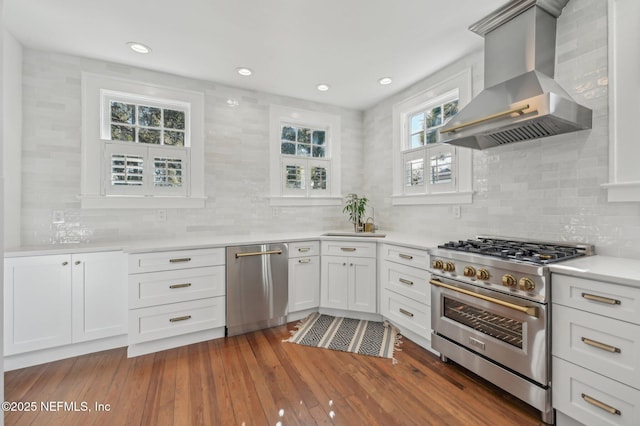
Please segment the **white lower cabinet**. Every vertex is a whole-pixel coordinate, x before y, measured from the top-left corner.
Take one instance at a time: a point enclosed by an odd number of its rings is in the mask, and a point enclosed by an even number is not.
[[[631,287],[552,273],[553,296],[552,303],[553,407],[557,410],[557,424],[572,424],[576,421],[585,425],[637,425],[640,415],[640,289]]]
[[[289,282],[288,292],[289,298],[288,300],[289,314],[310,309],[318,308],[320,303],[320,269],[319,248],[319,242],[315,241],[303,242],[289,243],[288,284]]]
[[[431,304],[429,279],[430,273],[427,269],[429,265],[429,255],[427,251],[418,249],[389,244],[385,244],[380,247],[380,256],[382,261],[380,267],[380,284],[381,304],[380,309],[383,316],[400,328],[401,332],[415,342],[431,351],[430,337],[431,331]]]
[[[130,254],[128,284],[129,301],[128,328],[129,341],[128,356],[135,356],[225,336],[226,310],[225,248],[204,249]]]
[[[7,258],[5,262],[4,281],[4,355],[14,355],[126,334],[126,256],[121,252],[100,252],[96,253],[49,255]],[[42,362],[50,361],[43,358]]]
[[[93,340],[127,333],[127,311],[126,256],[121,252],[107,252],[101,253],[73,254],[72,259],[72,341],[77,342]]]
[[[326,308],[372,313],[377,313],[377,294],[375,243],[359,243],[343,242],[339,243],[323,241],[322,246],[321,267],[321,298],[320,303],[321,307]],[[337,256],[332,253],[350,253],[350,256]],[[332,255],[324,255],[325,251]]]
[[[333,256],[322,256],[321,277],[321,307],[372,313],[376,313],[376,260],[369,258],[357,258]]]

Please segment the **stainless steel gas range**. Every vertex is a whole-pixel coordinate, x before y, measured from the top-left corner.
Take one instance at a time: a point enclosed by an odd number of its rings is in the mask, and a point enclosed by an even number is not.
[[[488,380],[541,411],[542,421],[553,424],[553,411],[551,406],[550,305],[550,276],[548,264],[595,253],[592,245],[518,240],[501,237],[479,237],[474,240],[459,241],[446,243],[431,251],[432,273],[430,281],[432,306],[432,347],[440,353],[443,360],[452,360]]]

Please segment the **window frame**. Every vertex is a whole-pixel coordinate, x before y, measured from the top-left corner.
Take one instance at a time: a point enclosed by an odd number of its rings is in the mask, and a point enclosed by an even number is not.
[[[83,71],[81,76],[82,98],[82,150],[81,173],[81,192],[79,196],[82,208],[204,208],[206,197],[204,191],[204,94],[200,92],[157,85],[153,84],[90,73]],[[185,146],[160,145],[144,143],[111,141],[108,114],[111,100],[121,100],[169,109],[175,107],[188,109],[185,119]],[[151,166],[147,171],[151,173],[153,159],[155,154],[184,153],[183,185],[179,188],[154,188],[151,192],[131,191],[116,191],[106,190],[111,180],[106,154],[108,144],[119,144],[135,146],[130,152],[137,151],[148,159]]]
[[[275,105],[270,105],[270,206],[306,206],[329,205],[341,205],[342,201],[341,190],[341,162],[340,158],[341,146],[341,118],[337,115]],[[281,130],[283,125],[305,127],[314,130],[325,130],[325,157],[302,156],[281,154]],[[304,166],[306,186],[304,190],[286,188],[286,165],[299,165]],[[327,189],[311,189],[311,167],[324,167],[327,171]]]
[[[471,68],[467,68],[461,72],[394,105],[393,112],[393,184],[392,205],[448,204],[468,204],[472,202],[472,149],[456,147],[440,143],[425,144],[419,147],[411,148],[411,137],[410,118],[421,112],[425,112],[439,104],[444,104],[457,90],[458,108],[462,109],[471,99],[472,92],[471,81]],[[438,184],[431,183],[431,158],[430,151],[437,152],[452,152],[452,181]],[[406,162],[415,159],[423,158],[423,186],[406,186]]]

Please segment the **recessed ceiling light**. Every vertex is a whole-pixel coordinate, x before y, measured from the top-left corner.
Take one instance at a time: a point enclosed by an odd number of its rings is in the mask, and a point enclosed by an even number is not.
[[[243,76],[249,76],[253,74],[253,72],[251,69],[244,67],[240,67],[236,68],[236,70],[237,73]]]
[[[233,107],[237,107],[239,104],[239,102],[235,99],[228,98],[226,102],[228,106]]]
[[[393,81],[391,77],[383,77],[378,80],[378,83],[381,85],[388,85],[392,83]]]
[[[146,54],[151,52],[151,48],[141,43],[137,42],[128,42],[127,45],[135,52],[143,54]]]
[[[330,87],[329,85],[325,84],[319,84],[315,87],[317,87],[317,90],[322,91],[328,91]]]

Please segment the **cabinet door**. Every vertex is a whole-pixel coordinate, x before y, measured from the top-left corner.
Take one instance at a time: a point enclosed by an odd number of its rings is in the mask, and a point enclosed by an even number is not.
[[[319,307],[320,279],[320,265],[318,256],[310,256],[301,258],[289,259],[289,313]]]
[[[127,333],[127,291],[126,256],[121,252],[103,252],[97,253],[76,254],[72,256],[72,293],[73,297],[72,310],[72,332],[73,342],[79,342],[119,335]]]
[[[349,275],[348,258],[335,256],[322,256],[321,263],[321,307],[341,309],[348,309],[348,295]]]
[[[4,352],[6,356],[63,345],[71,343],[71,257],[67,255],[52,255],[50,256],[36,256],[6,259],[4,277],[4,315],[5,327]]]
[[[348,258],[349,282],[348,310],[374,313],[377,311],[376,300],[376,260],[371,258]]]

